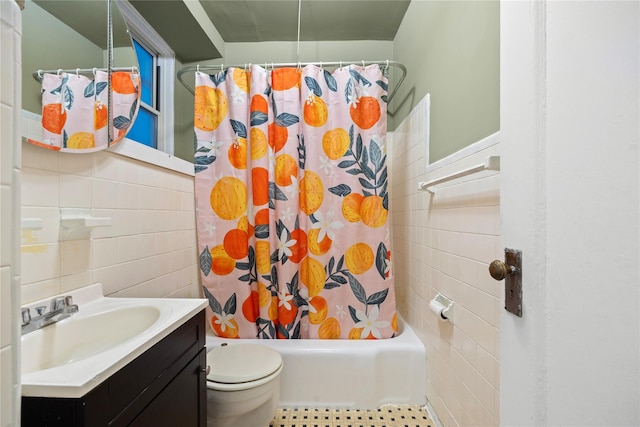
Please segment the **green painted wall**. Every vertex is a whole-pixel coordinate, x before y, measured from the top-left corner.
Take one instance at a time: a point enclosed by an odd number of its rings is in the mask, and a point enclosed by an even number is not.
[[[389,109],[394,114],[390,118],[390,129],[394,129],[411,110],[428,92],[431,96],[430,145],[429,159],[431,163],[457,151],[499,130],[499,1],[413,0],[410,5],[394,41],[394,59],[406,65],[408,70],[406,79],[393,99]]]
[[[90,41],[31,1],[27,1],[22,12],[23,27],[22,44],[22,109],[41,115],[42,110],[40,90],[41,86],[31,75],[39,69],[84,68],[103,67],[104,50]]]
[[[176,78],[174,85],[174,155],[177,157],[187,161],[193,163],[195,149],[193,124],[194,122],[194,95],[186,89],[186,87]],[[184,65],[177,59],[175,65],[176,74]],[[193,90],[193,74],[191,74],[190,82]],[[185,75],[185,81],[189,81],[189,78]]]

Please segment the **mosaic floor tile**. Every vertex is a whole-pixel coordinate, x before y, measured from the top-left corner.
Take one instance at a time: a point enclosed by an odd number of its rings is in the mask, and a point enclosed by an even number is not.
[[[424,408],[420,406],[406,405],[386,405],[377,410],[340,410],[309,408],[279,408],[269,427],[434,427],[435,425]]]

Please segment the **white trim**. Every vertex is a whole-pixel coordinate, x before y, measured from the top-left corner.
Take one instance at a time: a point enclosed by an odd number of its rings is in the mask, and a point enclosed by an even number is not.
[[[470,175],[476,173],[488,170],[493,171],[500,171],[500,156],[487,156],[482,163],[479,163],[475,165],[441,177],[425,182],[419,182],[417,186],[418,190],[422,191],[426,191],[433,194],[435,190],[430,188],[443,183]]]
[[[156,103],[155,108],[160,111],[158,118],[158,151],[162,151],[172,156],[174,152],[174,96],[175,74],[175,53],[161,36],[127,0],[116,0],[122,14],[133,37],[143,44],[145,48],[151,50],[157,57],[157,64],[161,72],[159,89],[161,94],[160,100]]]
[[[496,132],[464,148],[427,166],[426,171],[428,173],[439,169],[454,163],[488,148],[498,144],[500,139],[500,132]]]
[[[108,151],[150,164],[191,176],[195,176],[194,164],[169,154],[129,139],[126,138],[106,150]]]
[[[160,115],[160,111],[153,106],[146,103],[147,102],[142,101],[141,100],[139,105],[149,112],[150,112],[157,116]]]
[[[159,34],[129,2],[128,0],[115,0],[126,22],[128,28],[131,33],[135,33],[135,38],[154,48],[159,56],[167,56],[174,57],[175,55],[173,51],[170,47]]]
[[[206,35],[219,52],[223,59],[225,56],[225,50],[226,43],[208,16],[208,15],[199,1],[187,0],[183,0],[183,2],[189,11],[205,33]]]
[[[162,95],[157,107],[161,111],[158,127],[158,148],[170,155],[174,155],[174,112],[175,64],[175,58],[157,57],[161,72],[161,82],[159,86],[159,90]]]
[[[194,164],[164,152],[152,148],[129,139],[125,138],[111,147],[105,149],[105,150],[143,162],[191,176],[195,176]],[[23,143],[28,137],[39,141],[41,134],[41,115],[25,110],[21,110],[22,126],[21,130]]]

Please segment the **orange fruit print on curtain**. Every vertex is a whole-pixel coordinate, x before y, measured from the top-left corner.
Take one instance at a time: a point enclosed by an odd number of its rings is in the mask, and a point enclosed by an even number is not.
[[[74,151],[78,150],[86,152],[101,150],[109,146],[108,135],[109,118],[108,105],[108,74],[96,69],[93,78],[77,73],[62,72],[58,74],[44,73],[42,81],[42,135],[41,146],[54,150]],[[137,72],[127,72],[119,71],[112,74],[112,122],[111,127],[112,143],[117,141],[131,125],[135,117],[138,101],[139,76]]]
[[[362,67],[354,65],[330,71],[311,65],[301,68],[281,68],[268,71],[254,64],[247,70],[232,68],[213,75],[197,72],[194,106],[194,128],[197,144],[195,156],[197,225],[200,273],[204,296],[209,300],[207,319],[215,335],[230,338],[298,339],[303,338],[338,339],[381,339],[396,336],[397,324],[389,231],[388,175],[385,149],[387,78],[377,65]]]

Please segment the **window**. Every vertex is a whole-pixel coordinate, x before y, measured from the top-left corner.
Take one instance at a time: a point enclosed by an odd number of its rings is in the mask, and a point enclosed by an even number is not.
[[[158,121],[158,117],[160,113],[156,107],[157,103],[156,74],[156,57],[139,43],[134,38],[133,42],[138,60],[141,82],[141,95],[139,109],[134,123],[127,135],[128,138],[143,144],[157,149]]]
[[[141,95],[140,106],[135,121],[126,138],[148,146],[172,155],[174,150],[174,138],[173,125],[174,119],[173,94],[174,74],[175,66],[174,53],[168,45],[142,16],[127,1],[119,1],[118,6],[127,23],[128,28],[133,40],[135,51],[138,58],[139,69],[141,78]]]

